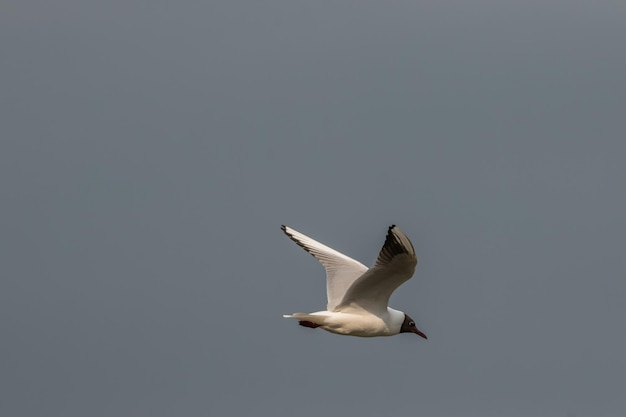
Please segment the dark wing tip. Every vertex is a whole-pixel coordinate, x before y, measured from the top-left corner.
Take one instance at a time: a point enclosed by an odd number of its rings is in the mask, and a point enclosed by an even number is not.
[[[283,225],[281,225],[281,229],[286,235],[300,246],[304,248],[308,251],[308,249],[302,245],[300,241],[289,231],[287,230],[287,226]]]
[[[379,265],[389,263],[397,255],[405,254],[414,255],[414,250],[412,244],[406,235],[398,229],[395,224],[389,227],[384,244],[379,254],[376,265]]]
[[[309,247],[304,243],[299,238],[289,231],[288,231],[286,226],[281,224],[281,228],[284,233],[293,241],[307,252],[313,256],[315,257],[315,253],[311,252],[311,248]]]

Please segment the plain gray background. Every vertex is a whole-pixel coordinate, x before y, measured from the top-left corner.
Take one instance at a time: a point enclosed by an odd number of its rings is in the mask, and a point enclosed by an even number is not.
[[[0,13],[1,83],[0,122],[0,413],[1,417],[253,416],[614,417],[626,417],[626,5],[620,1],[428,1],[4,1]],[[394,295],[391,305],[412,315],[430,340],[410,335],[373,339],[343,337],[300,327],[280,314],[325,308],[323,268],[280,232],[283,222],[370,265],[375,259],[389,225],[396,222],[411,238],[421,260],[415,276]]]

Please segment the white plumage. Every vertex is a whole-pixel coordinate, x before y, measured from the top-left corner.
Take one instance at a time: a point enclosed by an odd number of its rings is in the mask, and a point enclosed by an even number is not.
[[[373,267],[369,269],[359,262],[287,226],[282,226],[282,230],[294,241],[317,259],[326,268],[327,282],[327,310],[310,313],[295,313],[284,317],[297,319],[305,327],[320,327],[328,331],[339,334],[366,337],[395,335],[404,332],[412,332],[426,338],[424,334],[417,329],[413,320],[403,312],[388,307],[389,298],[395,289],[410,278],[414,273],[417,261],[414,249],[408,237],[394,225],[389,228],[385,242]]]

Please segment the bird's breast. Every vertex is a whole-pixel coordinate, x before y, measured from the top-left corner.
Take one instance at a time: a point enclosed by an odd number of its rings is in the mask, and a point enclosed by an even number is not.
[[[363,337],[388,336],[397,333],[393,331],[385,320],[378,316],[371,314],[359,314],[341,313],[335,312],[327,317],[324,324],[323,329],[333,333]]]

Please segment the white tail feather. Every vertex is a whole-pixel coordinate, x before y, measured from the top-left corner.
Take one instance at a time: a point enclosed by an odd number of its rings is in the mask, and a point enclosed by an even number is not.
[[[327,317],[322,315],[302,313],[294,313],[290,315],[283,315],[284,318],[290,318],[298,320],[311,321],[309,322],[315,323],[320,325],[324,325]]]

